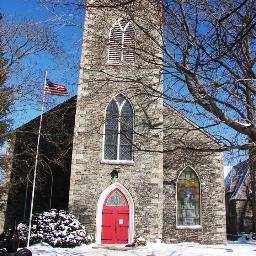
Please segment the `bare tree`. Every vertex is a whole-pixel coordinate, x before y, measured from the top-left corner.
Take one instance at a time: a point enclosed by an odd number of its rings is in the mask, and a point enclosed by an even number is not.
[[[192,144],[189,149],[207,151],[228,151],[236,149],[247,152],[250,160],[251,177],[253,198],[252,203],[254,220],[253,227],[256,232],[256,187],[255,183],[256,167],[256,152],[255,94],[256,76],[255,71],[256,49],[256,3],[252,0],[229,0],[221,1],[193,0],[189,1],[179,0],[160,0],[126,1],[122,0],[110,1],[106,0],[98,1],[69,1],[41,0],[40,2],[46,4],[54,14],[55,8],[70,8],[70,12],[80,9],[97,8],[112,8],[117,10],[133,21],[137,29],[143,32],[154,44],[154,49],[137,46],[136,51],[137,56],[152,64],[158,65],[162,68],[164,86],[163,91],[156,91],[155,86],[149,83],[141,85],[147,93],[164,99],[165,103],[169,104],[197,122],[199,128],[208,129],[223,145],[218,149],[207,146],[201,147]],[[144,25],[138,22],[133,8],[142,9],[144,3],[153,8],[158,8],[158,22],[154,22],[154,17],[144,17]],[[158,41],[159,37],[163,38],[162,42]],[[163,54],[159,55],[160,50]]]
[[[38,122],[35,120],[29,132],[23,127],[16,129],[17,125],[17,120],[13,121],[13,119],[21,119],[25,117],[23,115],[29,107],[37,111],[41,106],[41,98],[43,91],[43,71],[38,67],[37,60],[44,54],[56,59],[63,59],[65,54],[57,39],[56,35],[47,23],[39,23],[35,21],[25,20],[18,22],[9,17],[4,17],[3,21],[1,18],[0,31],[0,113],[0,144],[4,149],[0,151],[0,168],[1,172],[0,177],[0,198],[5,200],[1,203],[5,203],[6,197],[6,193],[11,192],[10,188],[14,189],[27,183],[30,187],[32,173],[21,176],[17,179],[17,173],[22,167],[29,171],[33,169],[36,150],[33,143],[29,144],[29,138],[37,137],[38,131]],[[45,143],[58,153],[58,157],[54,156],[53,152],[48,156],[47,162],[45,151],[41,150],[40,167],[50,162],[60,166],[60,159],[65,157],[68,151],[71,147],[72,139],[67,142],[70,137],[66,138],[64,133],[50,133],[50,128],[48,133],[44,132],[43,137]],[[59,113],[55,116],[60,121],[67,115],[66,112],[72,111],[73,105],[68,109],[62,112],[62,117]],[[43,178],[50,169],[46,167],[39,178],[42,180],[41,184],[46,184]],[[22,148],[23,152],[15,153],[14,146]],[[8,141],[10,150],[6,150],[7,146],[2,144]],[[58,122],[52,120],[51,124],[54,126]],[[58,149],[65,144],[63,152]],[[49,127],[47,120],[43,123]],[[26,155],[28,159],[21,159]],[[1,211],[5,208],[1,206]]]
[[[36,56],[43,53],[48,53],[55,56],[61,52],[61,50],[56,41],[54,33],[43,26],[34,22],[28,20],[20,23],[15,22],[12,18],[6,17],[0,29],[1,41],[1,55],[4,62],[1,62],[1,74],[3,74],[4,84],[6,90],[1,96],[6,96],[8,100],[4,101],[1,97],[1,104],[8,106],[8,112],[1,111],[1,121],[5,119],[12,119],[9,114],[13,115],[15,111],[21,110],[26,103],[26,101],[35,101],[35,98],[41,93],[35,85],[38,84],[39,78],[42,74],[38,72],[34,60],[33,64],[31,59]],[[5,132],[1,131],[0,136],[2,140],[5,136]],[[21,106],[13,105],[19,101]]]
[[[164,53],[163,64],[163,71],[170,79],[164,81],[166,88],[164,97],[168,100],[186,105],[194,104],[200,117],[209,119],[207,125],[220,126],[227,126],[240,135],[238,139],[230,138],[224,134],[218,129],[219,137],[224,145],[221,150],[237,148],[249,150],[252,188],[253,192],[253,208],[254,218],[256,214],[255,175],[256,171],[255,166],[255,144],[256,140],[255,133],[255,78],[255,31],[256,17],[255,13],[256,7],[255,1],[215,1],[211,3],[207,1],[166,1],[163,5],[164,14],[163,19],[164,31],[163,35],[164,45],[162,49]],[[254,231],[256,231],[256,223],[254,222]]]
[[[11,88],[8,88],[8,87],[4,85],[8,75],[8,67],[6,66],[7,62],[7,60],[4,56],[3,42],[2,38],[2,34],[0,34],[0,103],[1,101],[0,110],[0,134],[1,134],[5,133],[8,129],[9,125],[9,121],[6,117],[8,113],[13,101],[12,92]],[[2,14],[0,17],[0,28],[4,27],[3,26],[2,21]],[[4,144],[3,143],[3,138],[0,138],[0,145]]]

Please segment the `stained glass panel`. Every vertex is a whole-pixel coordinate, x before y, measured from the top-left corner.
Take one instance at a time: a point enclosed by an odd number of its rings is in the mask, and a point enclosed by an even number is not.
[[[107,108],[105,123],[105,130],[104,153],[104,159],[109,160],[132,160],[132,153],[133,131],[133,109],[131,105],[127,99],[121,94],[118,94],[110,103]]]
[[[105,135],[105,144],[108,145],[117,145],[117,133],[114,131],[110,130],[106,130]]]
[[[118,126],[118,119],[114,116],[112,116],[108,115],[105,122],[105,128],[109,130],[116,130],[117,132]]]
[[[120,145],[120,147],[119,156],[120,160],[132,160],[132,146],[130,145]]]
[[[120,145],[130,145],[132,141],[130,140],[132,140],[132,136],[131,133],[127,132],[122,132],[120,135]]]
[[[106,145],[104,155],[104,159],[111,160],[116,160],[117,158],[117,149],[116,145]]]
[[[105,126],[105,139],[104,148],[105,146],[104,153],[104,159],[112,160],[116,160],[117,159],[117,155],[118,135],[118,109],[115,101],[113,99],[108,106],[106,115]]]
[[[109,104],[107,108],[107,114],[112,115],[110,116],[114,116],[118,115],[118,108],[116,103],[115,100],[112,100]]]
[[[132,160],[132,151],[133,131],[133,110],[131,104],[127,101],[126,101],[122,108],[120,122],[120,139],[119,156],[121,160]]]
[[[129,101],[126,101],[122,109],[122,115],[127,116],[131,116],[133,114],[133,110],[131,104],[130,105]]]
[[[126,205],[124,200],[123,198],[118,191],[115,191],[110,197],[107,202],[106,205],[109,206],[124,206]]]
[[[121,94],[119,94],[115,97],[119,105],[120,107],[125,99],[125,97]]]
[[[178,192],[177,198],[178,196],[178,217],[177,224],[183,226],[200,225],[200,186],[198,178],[196,174],[192,169],[188,168],[187,167],[181,174],[178,181],[177,194]]]

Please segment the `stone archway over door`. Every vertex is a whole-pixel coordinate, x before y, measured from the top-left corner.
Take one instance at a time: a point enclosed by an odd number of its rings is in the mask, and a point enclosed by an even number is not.
[[[102,221],[101,244],[128,244],[129,217],[129,207],[128,202],[122,192],[118,189],[114,189],[107,197],[104,203],[102,213]]]
[[[114,183],[106,189],[104,190],[99,199],[98,203],[96,221],[97,228],[96,233],[96,242],[99,244],[125,244],[133,242],[134,232],[134,204],[131,195],[125,187],[118,183]]]

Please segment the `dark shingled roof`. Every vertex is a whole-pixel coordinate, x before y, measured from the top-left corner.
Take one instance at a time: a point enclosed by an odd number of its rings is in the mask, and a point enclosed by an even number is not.
[[[246,160],[242,162],[241,162],[233,167],[230,171],[225,179],[224,183],[225,187],[225,193],[232,193],[231,198],[232,199],[236,199],[239,193],[243,183],[245,182],[247,175],[249,172],[249,162],[250,161]]]

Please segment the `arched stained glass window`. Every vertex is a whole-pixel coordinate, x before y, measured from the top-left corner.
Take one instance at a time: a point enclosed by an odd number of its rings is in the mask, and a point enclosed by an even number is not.
[[[116,148],[118,137],[118,125],[119,121],[118,120],[119,116],[119,112],[118,107],[115,100],[112,100],[108,106],[107,109],[106,113],[105,126],[105,159],[117,159],[117,146]]]
[[[133,110],[131,104],[127,101],[126,101],[123,106],[121,111],[120,126],[120,154],[119,156],[120,160],[131,159],[132,159],[132,143],[131,143],[133,135]]]
[[[200,225],[200,183],[197,175],[194,170],[190,168],[186,168],[180,175],[178,180],[177,189],[177,205],[178,209],[177,214],[177,226],[187,226]]]
[[[125,200],[118,190],[113,193],[112,194],[109,198],[106,204],[106,206],[125,206],[126,204]]]
[[[125,19],[121,19],[115,23],[111,29],[109,41],[109,51],[108,62],[112,64],[129,63],[130,63],[134,62],[135,58],[134,53],[135,55],[135,31],[131,22],[131,21]]]
[[[132,150],[133,134],[133,125],[134,115],[132,106],[128,100],[121,94],[119,94],[110,102],[107,108],[105,122],[105,129],[104,152],[104,160],[132,160],[133,158]]]

